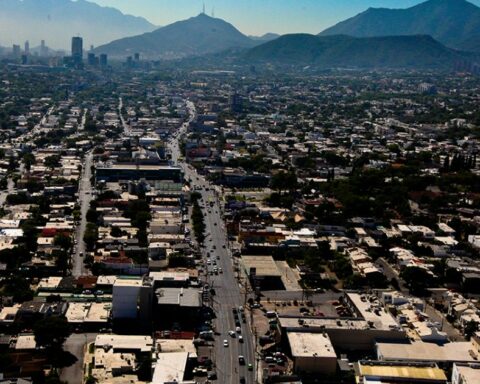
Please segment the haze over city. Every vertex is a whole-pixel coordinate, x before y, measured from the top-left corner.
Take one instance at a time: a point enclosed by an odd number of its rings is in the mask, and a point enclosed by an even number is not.
[[[0,0],[0,384],[480,384],[480,0],[255,0],[97,0]]]

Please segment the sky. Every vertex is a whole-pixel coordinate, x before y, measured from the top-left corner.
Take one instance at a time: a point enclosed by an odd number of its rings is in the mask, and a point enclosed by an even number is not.
[[[422,2],[422,0],[205,0],[206,11],[209,15],[215,9],[215,16],[223,19],[233,24],[242,32],[249,35],[259,35],[269,32],[281,33],[279,34],[302,32],[315,34],[332,25],[365,10],[370,7],[405,8]],[[203,0],[90,0],[104,6],[114,7],[125,13],[144,17],[154,24],[163,26],[173,22],[195,16],[202,11]],[[469,0],[473,3],[480,6],[480,0]]]

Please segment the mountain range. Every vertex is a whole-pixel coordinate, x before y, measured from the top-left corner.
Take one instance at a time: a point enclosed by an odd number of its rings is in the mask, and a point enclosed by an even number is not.
[[[261,36],[256,36],[250,35],[249,38],[255,41],[264,42],[272,41],[273,40],[279,37],[280,37],[280,35],[275,33],[267,33]]]
[[[151,32],[131,37],[120,39],[96,48],[96,53],[106,53],[112,57],[119,57],[124,58],[137,52],[145,58],[156,59],[180,58],[190,56],[195,56],[223,51],[232,48],[247,48],[255,45],[254,41],[239,31],[232,25],[221,19],[208,16],[204,12],[197,16],[186,20],[176,22],[167,26],[159,28]]]
[[[283,36],[275,40],[253,48],[243,54],[243,59],[248,62],[255,63],[286,64],[312,66],[319,68],[414,68],[418,69],[423,68],[451,69],[456,63],[473,59],[472,54],[463,53],[446,47],[431,37],[426,35],[357,38],[343,35],[327,36],[319,36],[304,34],[294,34]]]
[[[31,46],[39,45],[42,38],[51,47],[57,49],[70,49],[70,40],[72,36],[81,35],[84,39],[84,47],[88,48],[90,44],[96,45],[103,44],[122,37],[130,36],[154,30],[155,26],[143,18],[126,15],[114,8],[102,7],[94,3],[83,0],[0,0],[0,44],[10,47],[13,43],[23,45],[24,41],[29,40]]]
[[[428,0],[428,1],[406,9],[371,8],[351,18],[341,22],[321,32],[322,36],[342,34],[357,37],[370,37],[404,35],[429,35],[444,44],[455,49],[472,50],[480,52],[480,8],[465,0]]]

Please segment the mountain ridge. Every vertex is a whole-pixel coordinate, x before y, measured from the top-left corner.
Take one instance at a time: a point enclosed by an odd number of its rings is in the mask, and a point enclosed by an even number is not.
[[[251,49],[243,55],[244,60],[254,62],[300,65],[312,65],[322,68],[344,67],[359,68],[404,68],[421,69],[430,68],[445,69],[452,68],[458,61],[474,59],[471,54],[461,52],[446,47],[428,35],[398,36],[359,38],[344,35],[320,36],[305,34],[289,34]]]
[[[476,46],[470,43],[470,47],[466,43],[480,36],[480,8],[465,0],[430,0],[405,9],[370,8],[323,31],[318,35],[322,36],[343,34],[355,37],[371,37],[405,35],[430,35],[443,44],[453,48],[471,49]]]
[[[197,16],[182,20],[160,28],[148,33],[116,40],[96,48],[95,53],[106,53],[113,57],[125,57],[137,52],[146,58],[155,59],[161,58],[165,59],[186,57],[218,52],[232,48],[247,48],[255,44],[250,38],[243,34],[231,24],[221,19],[211,17],[202,13]]]

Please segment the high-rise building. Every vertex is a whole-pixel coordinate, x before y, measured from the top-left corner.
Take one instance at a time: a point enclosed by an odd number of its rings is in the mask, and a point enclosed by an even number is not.
[[[93,53],[88,53],[87,58],[87,62],[89,66],[97,66],[99,63],[99,58]]]
[[[13,44],[12,49],[12,53],[15,58],[19,58],[21,54],[21,52],[20,45]]]
[[[83,58],[83,39],[80,37],[72,37],[71,51],[72,55],[73,62],[76,66],[82,64]]]
[[[140,59],[140,53],[135,53],[134,55],[134,59],[135,61],[139,61]]]
[[[40,51],[40,56],[42,57],[46,57],[48,54],[47,48],[45,42],[45,40],[41,40]]]
[[[100,54],[99,60],[100,62],[100,66],[102,67],[106,67],[108,64],[108,58],[107,54]]]
[[[27,54],[27,57],[30,53],[30,45],[28,40],[26,42],[25,40],[24,48],[24,52],[26,56]]]

